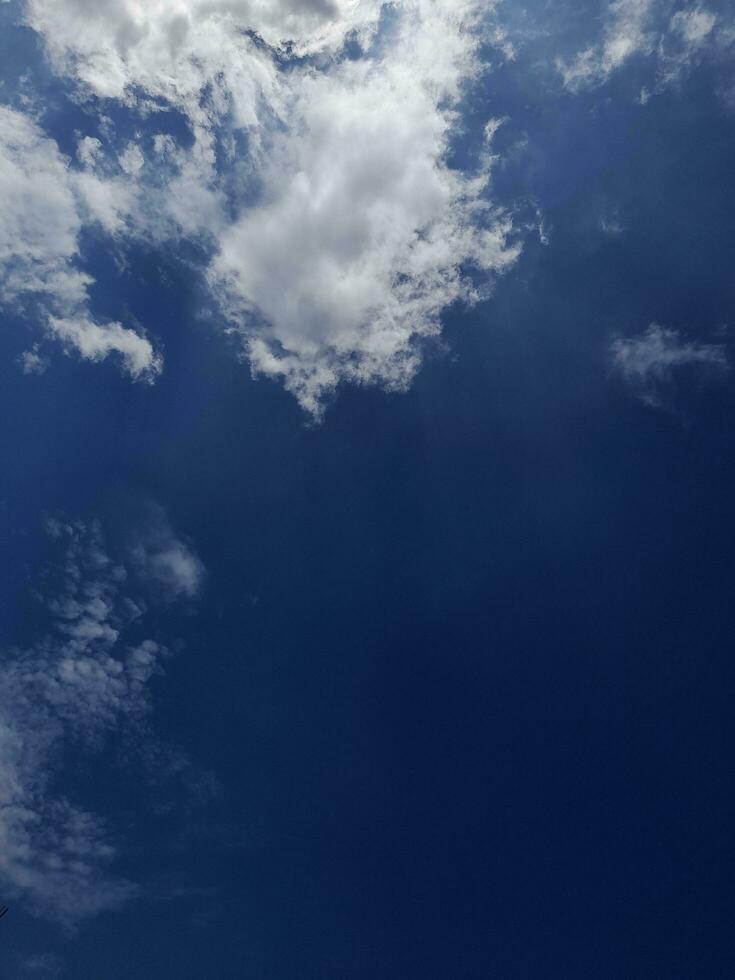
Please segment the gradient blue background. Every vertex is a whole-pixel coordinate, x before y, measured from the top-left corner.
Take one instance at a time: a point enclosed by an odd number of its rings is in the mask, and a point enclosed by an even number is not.
[[[488,76],[466,104],[467,135],[455,147],[458,162],[475,154],[480,134],[472,120],[508,116],[495,145],[501,158],[525,137],[525,148],[495,173],[495,200],[543,213],[550,244],[528,237],[522,258],[486,304],[445,316],[449,352],[433,349],[408,395],[344,389],[320,426],[309,427],[294,401],[275,383],[255,380],[202,312],[201,257],[129,250],[127,270],[116,269],[91,237],[85,244],[97,310],[113,317],[125,310],[153,327],[164,346],[167,367],[156,386],[132,385],[110,365],[90,366],[59,354],[43,377],[24,377],[14,359],[33,339],[27,324],[5,316],[0,334],[0,642],[21,644],[38,625],[28,586],[48,547],[38,526],[44,513],[101,518],[111,537],[124,535],[132,501],[158,500],[195,545],[210,575],[196,616],[159,613],[158,627],[180,636],[183,648],[156,685],[156,727],[220,781],[214,799],[172,801],[169,790],[141,790],[133,772],[101,766],[73,773],[78,799],[109,814],[128,845],[119,868],[144,883],[148,897],[69,936],[15,908],[0,925],[0,976],[13,977],[18,957],[44,950],[59,955],[70,978],[248,978],[268,980],[725,980],[735,957],[733,713],[735,406],[732,384],[684,385],[673,393],[675,410],[655,411],[641,403],[609,369],[610,336],[640,332],[653,320],[708,340],[735,314],[735,116],[718,94],[723,69],[701,66],[679,87],[640,105],[635,101],[645,66],[635,61],[601,90],[571,96],[543,65],[546,37]],[[35,55],[30,36],[0,20],[7,86]],[[57,90],[44,123],[62,140],[85,121]],[[557,42],[576,50],[586,4],[559,21]],[[605,235],[599,217],[613,210],[626,231]]]

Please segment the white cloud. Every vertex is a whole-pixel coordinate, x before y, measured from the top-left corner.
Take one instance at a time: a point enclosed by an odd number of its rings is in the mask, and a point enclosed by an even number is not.
[[[679,79],[701,56],[710,41],[715,37],[716,16],[705,8],[699,6],[677,11],[671,18],[667,30],[661,39],[658,49],[658,76],[653,93],[659,92]]]
[[[0,227],[0,269],[2,273],[2,296],[5,301],[11,301],[29,294],[53,297],[53,302],[64,308],[82,307],[86,303],[89,278],[74,265],[78,254],[77,240],[81,225],[66,163],[52,140],[45,138],[32,120],[19,112],[0,106],[0,206],[3,212]]]
[[[716,22],[716,16],[704,8],[699,7],[690,9],[678,11],[672,17],[670,26],[672,30],[680,34],[684,41],[691,45],[696,45],[702,42],[711,32]]]
[[[646,87],[641,94],[641,101],[645,103],[651,96],[662,91],[680,78],[682,74],[696,62],[707,43],[715,37],[716,15],[700,4],[691,5],[672,12],[673,4],[670,0],[616,0],[607,7],[601,40],[580,52],[569,64],[562,59],[557,59],[557,68],[562,75],[565,86],[575,91],[604,83],[634,55],[651,55],[654,60],[654,80],[651,87]]]
[[[160,356],[155,352],[151,343],[148,339],[116,322],[99,324],[86,317],[79,315],[75,318],[49,317],[48,324],[50,334],[61,341],[67,347],[73,348],[86,360],[97,361],[105,359],[112,353],[119,354],[128,373],[135,379],[144,378],[151,379],[159,373],[162,364]]]
[[[441,311],[456,300],[477,300],[466,273],[472,267],[485,278],[509,267],[519,250],[508,243],[511,222],[486,204],[490,155],[481,173],[466,175],[450,169],[445,162],[456,107],[465,83],[477,73],[476,48],[480,33],[500,44],[503,39],[489,22],[493,5],[473,0],[405,0],[386,8],[377,0],[284,0],[108,2],[28,0],[27,20],[44,38],[54,65],[95,95],[120,99],[141,111],[152,112],[151,99],[164,99],[187,115],[195,140],[189,151],[159,133],[152,156],[131,144],[112,169],[99,141],[86,138],[77,149],[82,169],[75,185],[89,216],[114,235],[165,237],[209,235],[217,253],[207,274],[211,290],[256,372],[281,378],[307,410],[318,416],[326,396],[343,380],[405,389],[421,361],[420,338],[439,332]],[[281,70],[276,54],[242,29],[252,28],[274,46],[289,39],[310,59]],[[339,58],[338,49],[351,32],[364,44],[363,58]],[[114,349],[89,331],[89,350]],[[380,10],[389,10],[389,27],[378,32]],[[214,153],[217,141],[228,149],[224,163]]]
[[[125,367],[133,377],[151,379],[160,369],[160,359],[147,339],[117,323],[97,323],[88,310],[88,289],[93,279],[79,268],[78,237],[82,227],[77,176],[52,140],[44,136],[34,121],[22,113],[0,106],[0,302],[6,305],[38,307],[49,332],[85,358],[100,360],[112,352],[120,352]],[[25,362],[26,369],[38,371],[42,362],[31,355]]]
[[[193,599],[200,593],[205,577],[204,565],[190,546],[174,533],[162,508],[150,505],[145,524],[131,548],[132,563],[144,580],[156,587],[167,601],[183,598]]]
[[[653,323],[639,336],[615,339],[611,346],[612,362],[615,370],[632,388],[643,401],[652,406],[659,406],[664,403],[666,390],[681,370],[690,370],[720,373],[728,368],[729,364],[724,346],[717,344],[705,344],[683,339],[678,331]]]
[[[39,353],[39,345],[35,344],[32,348],[21,353],[17,359],[24,374],[29,375],[41,375],[45,373],[49,366],[48,358]]]
[[[206,75],[213,78],[217,68],[225,70],[231,80],[271,74],[267,57],[260,64],[249,32],[254,32],[274,47],[290,41],[299,53],[329,51],[340,45],[349,31],[366,38],[374,28],[382,6],[381,0],[94,0],[26,0],[27,23],[45,36],[52,57],[59,69],[76,74],[102,96],[121,98],[132,85],[175,101],[186,99],[199,90]],[[238,69],[232,62],[237,51],[244,64]]]
[[[651,32],[650,18],[654,10],[654,0],[616,0],[608,5],[601,41],[581,51],[570,64],[559,58],[557,65],[566,86],[574,90],[604,82],[612,73],[623,65],[633,54],[650,52],[655,44],[655,37]]]
[[[625,229],[616,211],[608,214],[600,215],[599,224],[600,229],[605,235],[616,236],[623,234]]]
[[[127,900],[136,893],[135,885],[108,874],[107,867],[117,854],[101,819],[67,800],[55,789],[63,751],[95,748],[123,727],[145,739],[145,721],[150,709],[148,683],[167,651],[151,638],[128,644],[124,632],[143,615],[145,603],[131,594],[128,573],[123,565],[113,562],[104,549],[99,527],[49,521],[48,532],[65,546],[60,585],[45,602],[52,617],[52,631],[28,650],[6,652],[0,696],[0,876],[6,889],[22,898],[30,910],[69,925]],[[184,553],[193,561],[193,554],[184,547]],[[173,534],[169,546],[175,548]]]
[[[461,269],[469,264],[485,272],[504,270],[517,257],[517,250],[506,243],[511,224],[482,203],[488,173],[465,177],[443,163],[453,119],[451,109],[464,81],[474,70],[474,3],[405,5],[389,45],[377,57],[343,62],[328,72],[316,72],[294,79],[288,100],[288,129],[275,138],[262,174],[262,199],[219,235],[220,250],[209,275],[243,341],[255,371],[281,377],[307,410],[318,414],[322,398],[342,380],[406,388],[421,359],[416,339],[439,332],[441,311],[457,299],[472,300],[473,292]]]

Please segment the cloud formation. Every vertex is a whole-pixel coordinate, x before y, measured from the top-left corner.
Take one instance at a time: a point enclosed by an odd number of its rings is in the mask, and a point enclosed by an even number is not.
[[[17,359],[23,373],[27,375],[41,375],[45,373],[49,366],[49,359],[39,353],[39,344],[34,344],[32,348],[21,353]]]
[[[665,392],[679,372],[687,370],[710,373],[720,373],[728,368],[729,364],[724,345],[706,344],[684,340],[678,331],[653,323],[640,335],[628,338],[618,338],[610,345],[614,370],[629,384],[641,400],[655,408],[663,405]]]
[[[35,122],[23,113],[0,105],[0,301],[3,305],[23,308],[30,306],[37,308],[49,334],[87,359],[100,360],[114,352],[121,354],[124,367],[133,378],[150,380],[160,371],[160,359],[147,338],[117,323],[96,322],[89,311],[88,289],[93,279],[80,268],[78,242],[83,223],[76,175],[51,139],[45,137]],[[31,359],[26,365],[37,370],[41,360]]]
[[[622,66],[633,54],[651,52],[655,43],[650,23],[655,7],[654,0],[615,0],[607,6],[601,41],[582,50],[569,65],[561,59],[556,63],[566,86],[574,90],[604,82],[614,71]]]
[[[148,586],[155,589],[159,598],[169,601],[197,598],[202,588],[206,573],[202,562],[191,547],[174,532],[162,507],[150,504],[145,525],[137,535],[130,549],[130,563]]]
[[[711,47],[715,52],[729,47],[732,42],[732,30],[720,29],[717,16],[704,5],[697,3],[680,8],[669,0],[615,0],[606,7],[601,38],[581,51],[569,62],[559,58],[556,64],[566,87],[575,91],[603,84],[634,56],[651,56],[654,67],[654,81],[640,93],[643,102],[675,82]]]
[[[102,819],[71,802],[58,788],[58,779],[66,753],[94,751],[123,730],[146,750],[147,719],[151,706],[148,683],[167,654],[166,648],[149,637],[126,641],[126,631],[141,624],[147,607],[144,595],[149,569],[138,570],[138,590],[133,587],[128,569],[107,555],[99,526],[49,520],[47,532],[65,548],[57,585],[43,600],[51,617],[51,630],[29,649],[5,652],[0,700],[0,875],[6,889],[19,896],[31,910],[69,926],[96,913],[117,906],[136,894],[136,886],[107,872],[116,852]],[[169,598],[192,594],[194,584],[190,573],[180,580],[178,567],[171,574],[174,586]],[[165,527],[168,552],[180,555],[190,565],[199,560]],[[160,553],[159,541],[152,543],[152,555]]]
[[[293,79],[287,93],[289,127],[273,138],[257,204],[221,232],[209,277],[257,372],[280,377],[308,411],[318,414],[323,398],[343,380],[402,389],[408,385],[421,359],[417,339],[440,332],[440,312],[456,300],[477,298],[464,270],[468,265],[486,274],[507,269],[519,252],[507,242],[511,221],[495,212],[484,197],[490,172],[464,176],[444,163],[453,120],[452,109],[474,66],[476,4],[419,3],[401,8],[389,43],[375,55]]]
[[[289,42],[300,55],[337,49],[351,31],[362,37],[374,30],[383,5],[379,0],[181,0],[62,0],[28,0],[25,6],[27,23],[44,36],[57,71],[74,75],[103,97],[130,98],[133,87],[177,103],[193,100],[207,81],[220,71],[228,88],[234,79],[251,81],[241,95],[245,116],[252,116],[253,107],[246,104],[255,84],[274,72],[267,53],[258,59],[253,34],[275,48]],[[242,65],[234,64],[239,55]]]
[[[460,173],[446,163],[457,109],[466,87],[479,70],[477,51],[480,40],[501,39],[492,23],[493,5],[473,0],[406,0],[387,6],[375,0],[283,0],[274,4],[258,0],[90,3],[86,0],[27,0],[26,22],[42,35],[53,67],[84,90],[86,99],[114,99],[155,122],[155,110],[165,103],[186,117],[194,143],[186,147],[164,132],[119,150],[91,136],[80,141],[75,188],[88,217],[112,235],[166,240],[206,236],[213,256],[205,277],[229,331],[237,335],[255,373],[279,377],[307,411],[319,416],[325,400],[342,381],[405,389],[421,361],[421,339],[439,332],[442,311],[456,301],[473,302],[488,292],[494,274],[507,270],[517,256],[510,217],[492,208],[489,195],[490,153],[476,173]],[[112,325],[95,333],[88,319],[59,316],[51,325],[56,335],[95,358],[116,350],[131,373],[141,370],[146,355]],[[348,38],[358,56],[344,55]],[[65,254],[73,254],[73,233]]]

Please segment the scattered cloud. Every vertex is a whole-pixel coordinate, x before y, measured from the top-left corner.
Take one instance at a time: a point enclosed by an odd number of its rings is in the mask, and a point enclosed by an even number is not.
[[[717,16],[700,5],[686,9],[677,11],[671,16],[668,27],[660,39],[658,47],[658,68],[656,81],[651,94],[655,94],[678,81],[700,58],[711,42],[717,40],[715,30]],[[642,97],[644,101],[649,97],[649,92],[644,92]]]
[[[670,27],[672,31],[678,34],[687,45],[698,45],[710,34],[716,23],[716,16],[704,8],[697,7],[686,10],[677,11],[671,18]]]
[[[651,52],[655,44],[655,37],[651,30],[651,16],[654,10],[654,0],[616,0],[607,7],[601,40],[583,50],[569,64],[560,58],[557,62],[557,68],[561,74],[566,87],[575,90],[602,83],[634,54]]]
[[[3,217],[0,227],[0,304],[22,308],[29,305],[36,308],[50,335],[59,338],[68,349],[74,349],[84,358],[99,360],[114,352],[121,353],[124,366],[134,378],[153,379],[160,369],[160,359],[147,339],[119,324],[97,323],[88,310],[88,291],[93,279],[80,269],[78,239],[83,225],[75,174],[53,140],[46,137],[31,118],[20,112],[0,105],[0,207]],[[37,372],[43,362],[33,352],[23,361],[28,373]]]
[[[683,339],[677,330],[666,328],[653,323],[642,334],[628,338],[618,338],[610,345],[614,370],[626,381],[641,400],[653,407],[661,407],[666,401],[666,393],[678,374],[683,371],[695,371],[701,373],[720,373],[728,369],[729,363],[724,346],[719,344],[705,344]]]
[[[50,316],[48,322],[50,335],[60,340],[65,347],[75,349],[85,360],[98,361],[103,360],[113,353],[119,354],[126,370],[133,379],[151,379],[160,372],[162,364],[160,356],[155,352],[151,343],[148,339],[116,322],[100,324],[84,316],[69,318]]]
[[[117,2],[27,0],[26,20],[43,38],[52,66],[81,88],[88,103],[112,98],[154,123],[156,109],[169,104],[186,118],[194,143],[185,146],[163,131],[120,148],[95,136],[80,138],[68,201],[63,270],[72,269],[79,222],[91,221],[118,238],[206,237],[213,254],[205,277],[230,333],[238,337],[255,373],[280,378],[307,411],[318,417],[331,393],[344,381],[406,389],[421,362],[421,339],[440,332],[442,311],[458,300],[471,304],[488,293],[494,275],[505,271],[518,256],[510,216],[493,208],[490,196],[491,152],[476,173],[461,173],[446,163],[461,96],[480,68],[476,54],[481,40],[496,44],[503,57],[511,55],[493,18],[494,5],[474,0],[407,0],[387,6],[377,0],[284,0],[271,4],[261,0]],[[147,339],[120,333],[126,328],[56,311],[49,323],[52,333],[93,359],[117,352],[133,377],[153,376],[161,365]],[[70,170],[49,141],[38,137],[58,176]],[[348,38],[360,57],[345,57],[343,46]],[[82,276],[76,291],[83,298],[88,282]]]
[[[161,596],[168,601],[197,598],[202,588],[205,576],[204,565],[190,546],[174,533],[164,510],[156,505],[149,505],[147,521],[130,550],[132,565],[147,584],[156,588]]]
[[[32,348],[21,353],[18,358],[18,361],[24,374],[29,375],[41,375],[45,373],[49,366],[49,362],[48,358],[39,353],[39,344],[34,344]]]
[[[36,305],[49,337],[90,361],[114,356],[133,379],[151,381],[161,372],[162,358],[149,337],[118,322],[100,322],[89,309],[91,278],[83,269],[78,245],[80,232],[91,224],[113,241],[167,244],[186,238],[206,243],[203,275],[224,330],[236,338],[254,374],[279,379],[312,417],[319,417],[333,392],[344,382],[404,391],[420,367],[424,340],[441,332],[443,312],[455,302],[471,304],[488,295],[495,277],[514,265],[524,227],[492,204],[492,143],[498,121],[488,124],[486,153],[474,172],[456,170],[447,163],[464,95],[480,71],[479,44],[494,44],[501,59],[514,57],[495,15],[495,4],[472,0],[270,0],[100,0],[25,0],[23,17],[42,39],[52,68],[72,84],[91,115],[97,113],[97,135],[79,135],[74,160],[68,159],[28,114],[0,108],[0,201],[9,218],[0,232],[0,272],[4,302]],[[603,84],[635,55],[650,56],[654,80],[640,93],[642,102],[673,83],[708,50],[728,51],[734,34],[703,3],[674,4],[672,0],[615,0],[604,7],[600,36],[569,60],[556,61],[566,88],[575,91]],[[108,111],[110,100],[142,123],[138,131],[119,139]],[[168,132],[156,121],[162,108],[172,108],[185,122],[187,138]],[[38,374],[44,363],[33,349],[22,356],[23,371]],[[623,230],[615,216],[604,216],[600,226],[610,236]]]
[[[299,54],[331,52],[340,47],[348,33],[367,39],[375,29],[383,5],[382,0],[222,0],[100,0],[92,5],[86,0],[26,0],[26,22],[44,36],[57,71],[76,75],[95,92],[109,98],[129,98],[134,87],[172,102],[195,101],[205,82],[223,72],[227,84],[236,78],[250,83],[240,95],[243,118],[252,118],[253,106],[246,105],[253,87],[267,80],[274,70],[268,53],[257,56],[263,43],[278,48],[287,43]],[[239,66],[234,63],[238,56],[243,60]]]
[[[599,226],[601,231],[605,234],[611,236],[618,236],[624,233],[626,229],[624,225],[620,219],[618,211],[614,211],[602,214],[599,220]]]
[[[138,892],[134,883],[115,877],[108,869],[117,852],[103,820],[67,799],[57,788],[64,757],[71,751],[95,751],[122,731],[148,751],[149,682],[167,655],[167,649],[154,639],[139,637],[147,606],[145,599],[133,591],[129,570],[107,554],[99,525],[48,520],[47,531],[64,549],[61,564],[47,580],[42,599],[51,620],[47,633],[28,649],[4,652],[3,685],[0,695],[0,876],[7,892],[16,893],[32,912],[50,917],[67,926],[125,902]],[[180,551],[190,562],[195,560],[191,550],[182,545]],[[178,589],[186,594],[191,582],[185,576]],[[169,532],[168,550],[176,551],[176,538]],[[135,624],[135,639],[127,640],[127,633]]]
[[[676,82],[694,65],[710,47],[716,53],[731,43],[730,32],[724,27],[720,30],[717,15],[699,3],[676,9],[672,0],[616,0],[607,7],[600,40],[585,48],[570,61],[557,59],[557,67],[567,88],[574,91],[603,84],[634,55],[652,56],[655,74],[652,83],[641,91],[642,103]]]

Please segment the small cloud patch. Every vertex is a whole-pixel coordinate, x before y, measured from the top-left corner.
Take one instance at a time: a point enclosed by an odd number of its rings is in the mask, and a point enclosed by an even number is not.
[[[653,323],[641,334],[628,338],[616,338],[610,346],[614,370],[632,389],[641,400],[652,407],[662,407],[666,402],[667,394],[679,375],[693,371],[699,374],[719,374],[728,369],[729,363],[724,345],[698,342],[682,338],[679,331]]]

